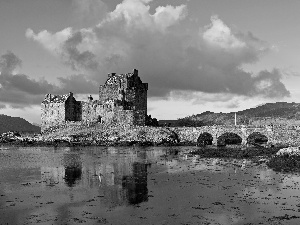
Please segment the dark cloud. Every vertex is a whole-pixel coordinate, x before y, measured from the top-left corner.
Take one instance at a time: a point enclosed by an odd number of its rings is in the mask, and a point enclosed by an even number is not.
[[[98,93],[99,89],[99,87],[98,83],[90,80],[84,75],[78,74],[80,75],[72,75],[65,78],[63,77],[59,77],[58,79],[64,90],[75,93],[82,94],[93,94]]]
[[[62,56],[67,64],[71,65],[72,69],[77,70],[84,68],[83,69],[95,71],[98,67],[98,63],[95,59],[95,55],[91,52],[87,50],[81,52],[78,50],[78,46],[82,43],[83,40],[82,33],[79,31],[75,33],[64,42],[63,47],[63,52]]]
[[[44,79],[36,80],[32,79],[28,76],[24,74],[14,74],[14,71],[21,65],[22,61],[12,52],[8,52],[0,57],[0,102],[0,108],[4,108],[8,105],[13,108],[20,108],[29,107],[32,105],[40,105],[46,93],[64,94],[70,92],[81,94],[90,93],[96,93],[98,89],[97,83],[87,80],[87,77],[83,75],[74,75],[64,78],[62,77],[58,78],[60,85],[51,84]]]
[[[8,51],[8,52],[2,55],[0,59],[0,69],[1,73],[12,73],[16,68],[21,66],[22,62],[15,54],[10,51]]]
[[[0,57],[0,73],[1,71],[0,80],[0,105],[8,104],[15,108],[20,108],[34,104],[40,104],[45,94],[49,92],[54,92],[59,88],[43,80],[38,81],[30,78],[26,75],[22,74],[13,74],[16,69],[20,66],[22,62],[15,54],[11,52],[7,52]]]
[[[259,74],[253,78],[254,86],[256,91],[257,92],[252,95],[259,94],[265,96],[269,98],[281,98],[286,96],[290,96],[290,92],[288,91],[284,85],[280,80],[282,76],[282,74],[278,69],[274,69],[274,70],[270,72],[268,71],[263,71],[259,72]]]
[[[37,81],[28,77],[27,75],[21,74],[16,74],[14,75],[5,73],[1,73],[0,80],[1,88],[4,89],[12,91],[18,91],[34,95],[44,94],[44,93],[57,91],[57,87],[51,84],[44,80],[41,80]]]

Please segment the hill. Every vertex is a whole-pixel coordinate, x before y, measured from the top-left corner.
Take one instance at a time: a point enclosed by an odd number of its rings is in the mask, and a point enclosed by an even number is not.
[[[37,126],[33,125],[24,119],[19,117],[11,117],[6,115],[0,114],[0,134],[10,131],[15,131],[23,133],[39,133],[41,132],[41,128]]]
[[[241,111],[236,112],[237,118],[237,124],[251,124],[256,125],[261,124],[278,124],[295,123],[300,124],[300,103],[275,102],[277,103],[269,103],[252,108]],[[227,113],[216,113],[207,111],[200,114],[190,116],[183,118],[177,120],[176,124],[186,126],[192,126],[211,125],[215,124],[220,125],[231,125],[235,124],[235,112]]]
[[[248,109],[238,112],[239,115],[244,115],[254,117],[277,117],[291,119],[300,119],[300,103],[297,103],[278,102],[274,103],[267,103],[263,105],[253,108]]]

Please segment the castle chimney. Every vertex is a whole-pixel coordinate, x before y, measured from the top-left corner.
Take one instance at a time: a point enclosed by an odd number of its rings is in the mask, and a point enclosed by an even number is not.
[[[139,70],[135,69],[134,68],[133,73],[136,77],[138,75],[138,71]]]
[[[90,102],[93,101],[93,97],[90,95],[88,98],[88,99]]]
[[[109,73],[108,76],[109,78],[116,75],[116,73]]]

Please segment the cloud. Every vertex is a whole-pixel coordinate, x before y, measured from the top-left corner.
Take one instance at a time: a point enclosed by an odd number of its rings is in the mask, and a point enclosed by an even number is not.
[[[64,58],[66,63],[71,65],[72,69],[77,70],[78,70],[82,68],[89,70],[97,70],[98,64],[96,60],[95,61],[95,56],[91,51],[85,50],[81,51],[77,48],[81,43],[83,40],[83,36],[81,32],[75,32],[70,38],[65,41],[63,46],[62,53],[61,53],[63,58]]]
[[[75,15],[81,20],[93,21],[99,19],[103,18],[107,11],[107,7],[105,3],[100,0],[73,0],[72,2],[75,9]]]
[[[35,34],[31,29],[27,30],[26,37],[39,43],[73,69],[87,75],[87,79],[103,83],[107,73],[112,72],[122,73],[131,71],[134,67],[139,69],[143,81],[149,83],[149,96],[164,97],[169,96],[172,91],[207,93],[221,93],[245,96],[249,97],[260,96],[267,98],[281,98],[289,96],[289,92],[281,81],[281,71],[277,69],[255,73],[243,71],[243,65],[255,63],[259,61],[261,57],[272,50],[272,46],[261,40],[250,32],[243,32],[235,28],[232,28],[216,16],[211,16],[211,23],[204,27],[197,27],[193,24],[186,26],[188,22],[188,6],[183,4],[178,6],[159,6],[151,14],[149,4],[152,0],[125,0],[117,5],[114,11],[108,13],[106,17],[93,27],[75,30],[68,28],[52,33],[45,30]]]
[[[62,44],[66,41],[67,41],[70,36],[71,36],[73,32],[72,28],[68,27],[70,28],[66,28],[61,31],[56,33],[53,35],[49,32],[46,30],[39,32],[38,35],[35,34],[32,29],[28,28],[26,31],[25,35],[26,37],[34,40],[41,44],[41,45],[54,54],[61,54],[62,50]]]
[[[72,75],[65,78],[63,77],[59,77],[58,79],[66,92],[72,92],[82,94],[94,94],[98,93],[99,89],[99,85],[96,83],[90,80],[85,75],[79,74],[75,74],[77,75]]]
[[[241,49],[246,47],[246,43],[239,39],[234,35],[232,33],[230,28],[221,20],[216,16],[212,16],[211,19],[211,23],[203,34],[203,40],[215,47],[219,47],[226,50],[227,49]]]
[[[146,5],[148,3],[152,0],[125,0],[120,4],[118,4],[116,8],[113,12],[109,13],[108,17],[102,22],[100,23],[98,27],[104,27],[108,24],[123,21],[128,29],[134,32],[136,29],[140,30],[146,30],[159,31],[163,32],[169,27],[175,24],[179,21],[185,18],[186,14],[186,5],[182,5],[174,7],[169,5],[164,7],[162,6],[157,7],[154,14],[149,14],[150,6]]]
[[[280,98],[291,95],[290,94],[290,92],[286,89],[284,85],[280,80],[282,76],[282,74],[278,69],[274,69],[274,70],[270,72],[268,71],[263,71],[259,72],[259,74],[253,78],[254,84],[255,89],[256,87],[256,93],[254,93],[254,95],[257,93],[270,98]]]
[[[97,93],[98,87],[97,83],[88,80],[86,76],[82,75],[73,75],[66,77],[58,77],[59,85],[52,84],[48,82],[44,79],[35,80],[24,74],[14,73],[17,68],[21,66],[22,62],[14,53],[9,51],[1,56],[0,57],[0,108],[4,108],[8,105],[13,108],[19,108],[30,107],[33,105],[40,105],[44,98],[45,94],[49,93],[64,94],[69,92],[73,92],[81,94],[86,93]]]
[[[96,70],[98,66],[97,62],[95,60],[95,55],[90,51],[88,49],[93,47],[96,44],[91,37],[95,35],[88,29],[83,29],[80,31],[74,32],[72,28],[69,27],[59,32],[52,34],[46,30],[39,32],[41,33],[35,34],[29,27],[26,32],[26,37],[34,40],[41,44],[43,47],[56,56],[60,56],[64,63],[71,66],[75,70],[77,71],[81,69]]]
[[[190,102],[191,105],[196,107],[200,105],[203,107],[203,106],[208,105],[214,105],[217,109],[221,108],[226,109],[236,108],[240,106],[242,102],[244,102],[249,98],[245,96],[237,96],[233,94],[228,93],[230,94],[216,93],[213,94],[209,93],[198,92],[186,91],[171,91],[170,96],[169,94],[169,99],[172,99],[173,101]],[[212,106],[211,109],[208,110],[212,110]]]

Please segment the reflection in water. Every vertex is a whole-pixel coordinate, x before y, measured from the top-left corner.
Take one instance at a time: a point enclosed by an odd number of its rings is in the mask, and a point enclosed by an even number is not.
[[[99,167],[99,174],[100,188],[104,193],[105,202],[109,207],[113,207],[130,204],[135,205],[144,202],[148,200],[147,175],[147,169],[150,164],[142,162],[136,162],[137,158],[129,158],[125,161],[111,162],[107,162]]]
[[[133,167],[133,175],[131,176],[124,176],[122,182],[122,186],[126,191],[127,197],[129,204],[138,204],[143,202],[148,201],[148,197],[147,178],[147,168],[148,164],[144,164],[136,162],[135,162],[132,167]]]
[[[65,185],[69,187],[72,187],[76,185],[76,181],[77,183],[81,180],[82,174],[82,164],[81,160],[80,155],[71,153],[64,153],[61,161],[62,161],[59,165],[55,164],[56,165],[51,166],[51,164],[48,166],[42,166],[41,169],[41,178],[43,186],[49,186],[47,187],[56,186],[61,186],[61,187]]]
[[[73,167],[75,166],[70,167],[66,166],[68,167],[65,167],[65,175],[64,179],[67,185],[67,186],[72,187],[75,185],[76,181],[81,179],[82,172],[80,167]]]
[[[104,193],[104,203],[110,207],[115,207],[123,205],[133,205],[148,201],[147,174],[147,169],[151,164],[146,159],[149,157],[146,151],[128,152],[125,154],[114,149],[108,154],[114,157],[104,157],[97,160],[89,158],[81,158],[80,152],[65,151],[62,156],[61,165],[54,167],[41,167],[42,181],[43,186],[50,188],[54,186],[64,188],[62,187],[85,188],[97,188],[99,192]]]
[[[82,172],[82,165],[80,157],[80,155],[76,154],[64,154],[63,162],[65,169],[65,174],[64,179],[68,187],[73,187],[75,184],[77,180],[78,182],[81,178]]]
[[[207,159],[196,156],[191,157],[185,154],[185,150],[191,150],[192,147],[114,148],[90,148],[83,148],[46,149],[39,151],[30,151],[14,149],[0,154],[0,224],[22,224],[26,223],[37,224],[73,224],[77,223],[90,224],[215,224],[280,224],[278,219],[286,219],[283,224],[300,224],[299,175],[288,176],[280,173],[276,173],[262,165],[255,164],[249,160],[215,159]]]
[[[63,184],[64,182],[64,180],[65,168],[61,166],[59,167],[41,167],[41,177],[43,187],[48,186],[50,187],[59,184]]]

